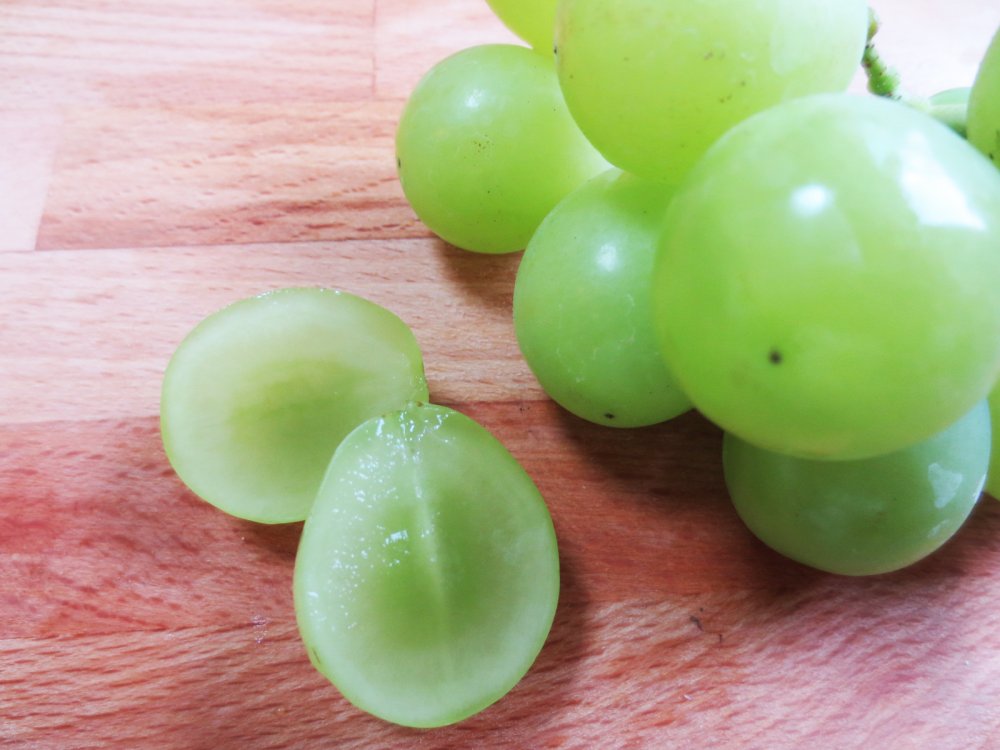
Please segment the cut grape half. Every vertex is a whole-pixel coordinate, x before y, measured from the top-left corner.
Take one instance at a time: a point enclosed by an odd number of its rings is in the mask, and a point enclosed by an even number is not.
[[[417,404],[366,422],[349,435],[337,449],[303,531],[295,567],[294,592],[299,628],[313,664],[357,707],[383,719],[407,726],[432,727],[457,722],[493,703],[512,689],[533,663],[550,630],[559,594],[559,566],[556,540],[549,512],[535,485],[509,452],[484,427],[448,407]]]
[[[411,330],[395,314],[368,300],[337,290],[293,287],[242,300],[206,318],[182,341],[166,369],[161,396],[161,430],[166,453],[178,475],[190,489],[210,503],[235,516],[268,524],[297,521],[305,519],[333,452],[344,436],[366,419],[428,396],[420,350]]]

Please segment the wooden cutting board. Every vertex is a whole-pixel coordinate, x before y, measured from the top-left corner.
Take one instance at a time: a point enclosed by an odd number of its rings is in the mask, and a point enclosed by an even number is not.
[[[728,504],[719,466],[720,432],[694,413],[659,427],[633,431],[602,429],[569,416],[546,399],[519,355],[510,324],[511,292],[519,256],[481,257],[453,249],[430,235],[411,214],[395,177],[392,136],[404,98],[429,65],[460,47],[512,39],[480,0],[4,0],[0,5],[0,748],[694,748],[1000,748],[1000,505],[986,497],[954,540],[932,558],[901,573],[857,580],[822,574],[783,560],[750,537]],[[460,409],[492,430],[534,477],[551,508],[561,547],[564,586],[552,635],[531,672],[511,694],[481,714],[452,728],[419,732],[392,726],[354,710],[310,665],[297,635],[289,586],[300,525],[264,527],[226,517],[187,492],[165,460],[157,430],[161,372],[177,343],[202,317],[241,297],[291,284],[339,286],[389,307],[411,325],[424,350],[433,400]],[[1000,15],[996,0],[883,0],[883,51],[922,93],[968,83]]]

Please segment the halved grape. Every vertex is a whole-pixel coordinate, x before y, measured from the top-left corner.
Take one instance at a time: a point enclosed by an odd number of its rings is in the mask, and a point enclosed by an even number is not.
[[[717,137],[749,115],[781,101],[811,93],[846,90],[860,62],[868,28],[867,2],[861,0],[646,0],[564,0],[558,4],[556,23],[557,71],[567,104],[585,135],[611,163],[635,174],[677,182]]]
[[[541,221],[560,199],[608,165],[579,132],[562,99],[552,61],[526,48],[512,45],[486,45],[467,49],[441,61],[424,76],[408,100],[398,126],[396,142],[399,178],[404,192],[417,216],[436,234],[458,247],[491,254],[522,250]]]
[[[543,645],[553,621],[559,590],[558,552],[551,518],[538,490],[519,464],[489,432],[468,417],[443,406],[415,404],[363,423],[337,449],[303,531],[295,567],[294,592],[299,628],[313,663],[354,705],[383,719],[408,726],[431,727],[456,722],[488,706],[508,692],[528,670]]]
[[[661,422],[689,409],[691,404],[681,391],[658,352],[650,299],[650,280],[662,219],[672,192],[662,184],[643,180],[613,169],[587,183],[562,201],[545,219],[529,243],[519,268],[514,291],[513,311],[516,334],[524,358],[547,393],[564,408],[585,419],[610,426],[633,427]]]
[[[391,312],[365,299],[336,290],[294,287],[239,301],[203,320],[181,343],[166,369],[161,396],[161,431],[167,456],[180,478],[199,496],[231,515],[260,522],[279,523],[305,519],[332,454],[343,437],[367,418],[428,396],[420,351],[411,330]]]
[[[1000,167],[1000,29],[998,29],[981,62],[969,97],[968,108],[967,133],[970,142]]]
[[[537,51],[544,54],[551,54],[554,40],[555,15],[557,0],[486,0],[490,7],[508,28],[530,44]]]
[[[1000,173],[960,137],[933,119],[903,105],[878,98],[831,94],[789,101],[740,123],[712,147],[671,202],[656,266],[653,297],[663,350],[672,371],[697,408],[726,430],[769,450],[814,458],[862,458],[893,451],[928,438],[960,417],[992,389],[1000,364]]]
[[[950,427],[926,441],[897,452],[871,459],[835,462],[800,459],[766,451],[727,434],[723,448],[725,479],[737,511],[752,532],[768,546],[795,560],[826,571],[849,575],[870,575],[900,569],[928,555],[950,539],[970,514],[983,488],[990,453],[991,433],[989,410],[984,400]]]

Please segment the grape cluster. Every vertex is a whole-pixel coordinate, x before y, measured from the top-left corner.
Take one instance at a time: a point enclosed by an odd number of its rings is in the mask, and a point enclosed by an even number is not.
[[[764,543],[807,565],[852,576],[892,571],[924,557],[952,536],[972,510],[989,475],[993,494],[1000,490],[1000,451],[990,451],[1000,409],[988,409],[1000,370],[1000,37],[993,41],[971,90],[946,92],[926,106],[844,93],[860,60],[873,67],[869,12],[863,0],[756,0],[736,13],[722,0],[487,0],[500,17],[535,48],[490,44],[454,54],[425,75],[406,105],[397,130],[397,162],[402,188],[420,219],[446,241],[473,252],[523,252],[514,288],[513,325],[524,357],[547,394],[584,420],[621,428],[653,425],[695,408],[723,428],[724,475],[737,512]],[[160,416],[164,445],[174,469],[193,491],[228,513],[268,524],[306,519],[295,565],[294,592],[299,628],[313,664],[356,706],[392,722],[425,728],[460,721],[505,695],[531,666],[551,627],[559,591],[559,560],[551,518],[535,485],[504,447],[483,428],[454,410],[429,404],[421,352],[408,326],[371,301],[329,289],[286,289],[239,302],[205,319],[179,346],[164,377]]]
[[[693,407],[724,429],[724,476],[737,511],[758,538],[789,557],[827,571],[856,575],[890,572],[920,559],[945,542],[969,515],[986,482],[992,432],[986,400],[1000,375],[1000,173],[992,163],[1000,152],[1000,41],[993,41],[972,89],[947,92],[931,102],[901,101],[891,78],[881,97],[846,93],[860,62],[876,75],[885,72],[870,41],[877,25],[864,0],[769,0],[747,4],[661,0],[488,0],[501,19],[535,49],[504,44],[470,48],[440,62],[416,86],[399,119],[400,184],[419,218],[442,238],[467,250],[491,253],[524,248],[514,288],[513,323],[523,356],[545,391],[568,411],[596,423],[629,428],[665,421]],[[595,150],[612,166],[600,169]]]

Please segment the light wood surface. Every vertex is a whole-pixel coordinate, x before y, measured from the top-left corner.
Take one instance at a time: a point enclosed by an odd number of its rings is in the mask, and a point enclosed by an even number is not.
[[[392,140],[402,101],[424,70],[453,50],[483,42],[513,40],[480,0],[6,0],[0,1],[0,748],[766,748],[1000,748],[1000,505],[986,497],[957,537],[932,558],[902,573],[856,580],[821,574],[781,559],[750,537],[728,504],[721,476],[718,430],[693,413],[664,426],[634,431],[605,430],[568,416],[545,398],[519,355],[510,324],[511,289],[519,257],[480,257],[450,248],[426,232],[407,207],[396,179]],[[339,286],[389,307],[411,325],[424,351],[433,401],[457,407],[489,428],[533,475],[551,508],[561,548],[564,584],[554,629],[534,668],[511,694],[477,717],[443,730],[413,731],[385,724],[352,708],[310,665],[296,632],[289,585],[300,526],[264,527],[226,517],[189,493],[172,473],[161,448],[157,419],[161,373],[176,344],[202,317],[241,297],[291,284]],[[996,0],[884,1],[882,49],[918,92],[968,84],[1000,14]]]

